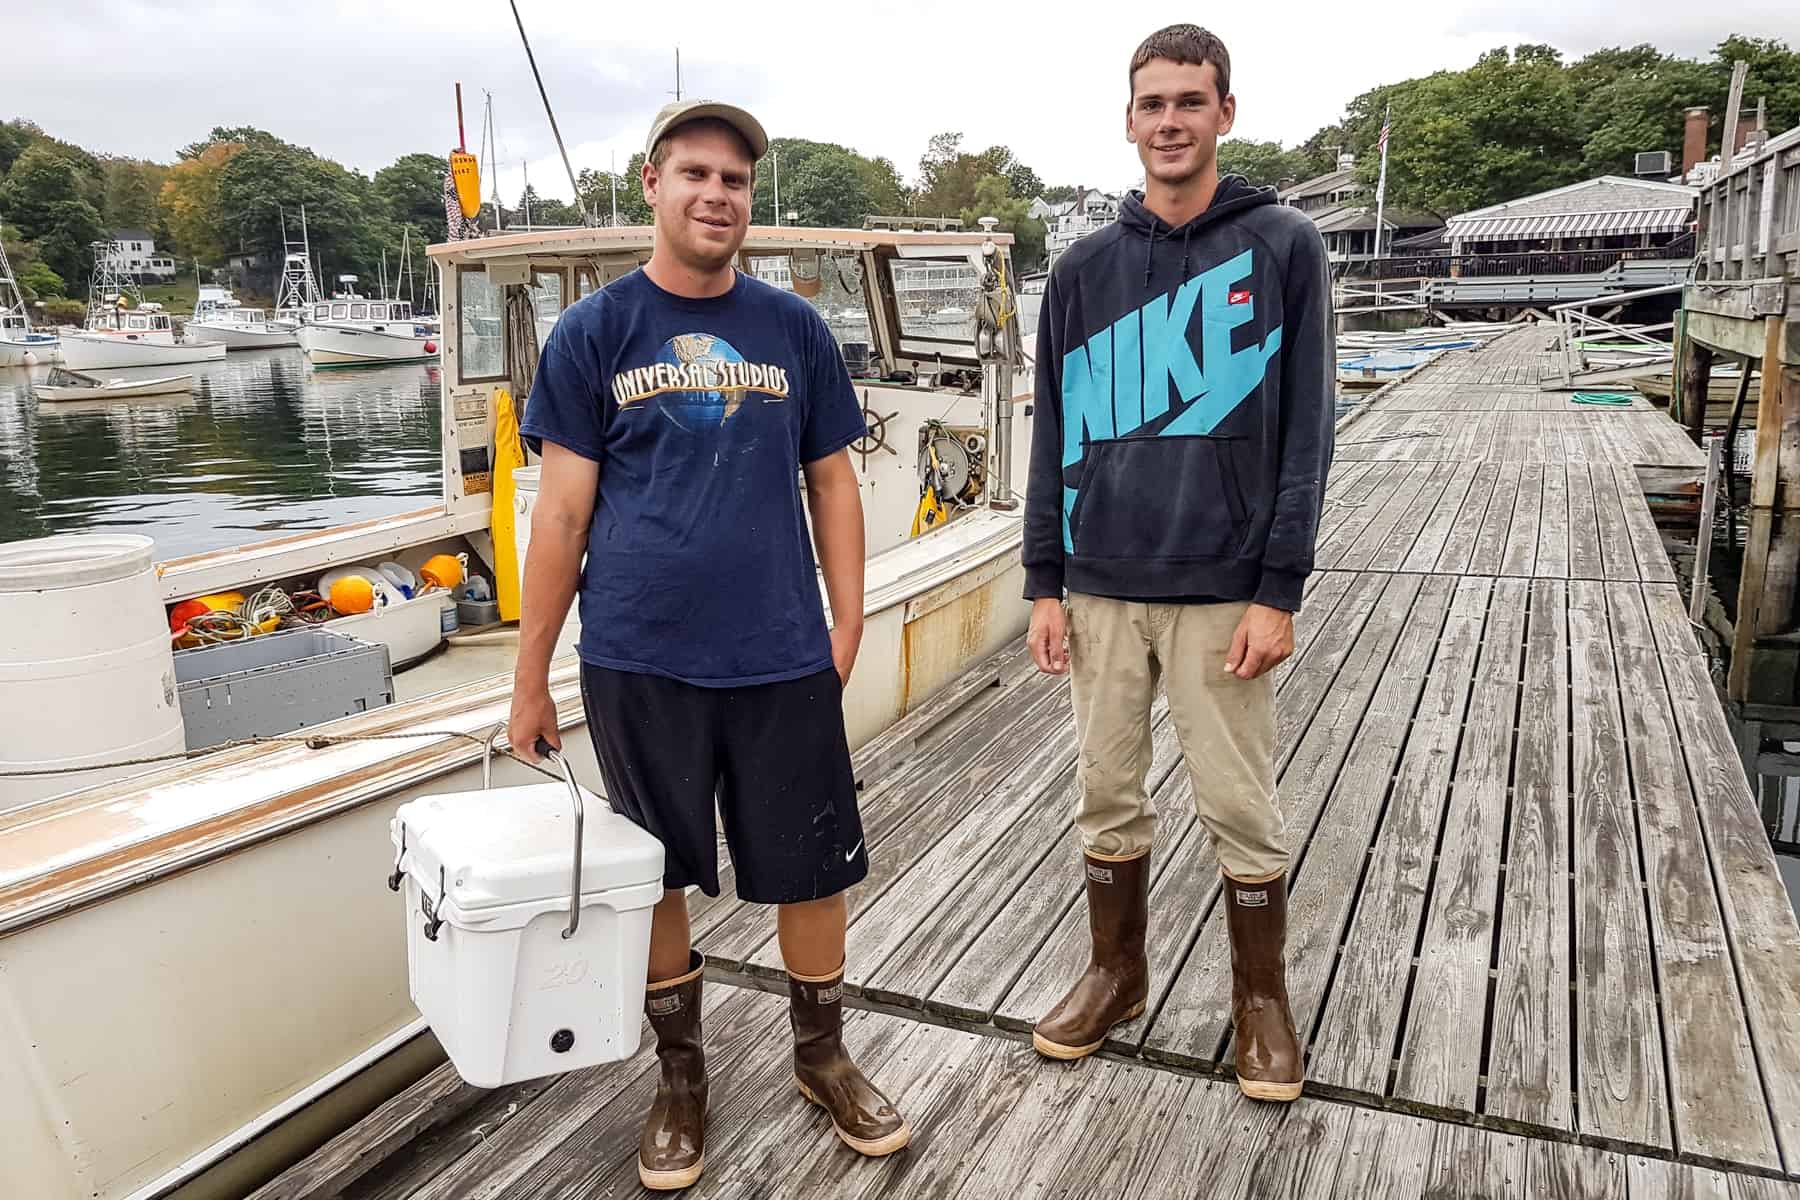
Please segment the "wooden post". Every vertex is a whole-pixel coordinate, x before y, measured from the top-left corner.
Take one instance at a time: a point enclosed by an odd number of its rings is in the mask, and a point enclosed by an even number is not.
[[[1675,311],[1672,333],[1671,390],[1669,414],[1672,419],[1685,427],[1684,415],[1686,411],[1683,383],[1683,374],[1688,344],[1686,336],[1686,295],[1684,289],[1683,306]]]
[[[1709,393],[1711,371],[1715,355],[1713,348],[1689,340],[1683,358],[1680,388],[1682,400],[1682,418],[1690,437],[1696,445],[1702,444],[1705,415]]]
[[[1789,631],[1795,624],[1796,571],[1800,569],[1800,367],[1783,363],[1784,317],[1766,317],[1748,533],[1744,554],[1727,689],[1734,702],[1794,704],[1792,680],[1786,680],[1773,695],[1762,696],[1751,684],[1755,647],[1759,637]]]

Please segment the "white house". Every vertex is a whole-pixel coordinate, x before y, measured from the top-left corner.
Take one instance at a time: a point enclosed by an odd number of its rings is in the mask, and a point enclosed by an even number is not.
[[[1279,202],[1306,213],[1316,224],[1326,247],[1328,260],[1335,265],[1355,266],[1377,257],[1375,240],[1376,208],[1369,188],[1358,179],[1354,155],[1340,154],[1336,169],[1280,191]],[[1443,222],[1430,214],[1390,207],[1382,213],[1382,248],[1389,253],[1396,240],[1441,228]]]
[[[1034,201],[1028,214],[1044,222],[1046,230],[1046,250],[1049,263],[1053,264],[1060,255],[1081,238],[1106,226],[1118,218],[1122,201],[1120,197],[1094,189],[1084,189],[1076,199],[1052,204],[1041,198]]]
[[[116,272],[139,279],[167,280],[174,277],[178,269],[174,258],[166,254],[157,254],[153,237],[146,231],[135,229],[121,229],[114,233],[106,251]]]

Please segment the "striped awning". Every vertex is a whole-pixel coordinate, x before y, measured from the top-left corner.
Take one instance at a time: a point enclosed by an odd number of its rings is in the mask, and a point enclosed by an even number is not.
[[[1692,206],[1617,210],[1593,212],[1526,214],[1468,218],[1451,218],[1445,235],[1453,241],[1506,241],[1556,237],[1621,235],[1678,232],[1685,230],[1693,219]]]

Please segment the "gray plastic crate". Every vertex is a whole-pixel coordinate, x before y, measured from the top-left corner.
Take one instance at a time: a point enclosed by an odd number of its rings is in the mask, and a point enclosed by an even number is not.
[[[280,735],[390,704],[394,699],[393,677],[386,645],[368,643],[330,630],[314,628],[279,632],[244,640],[180,651],[173,655],[188,748],[198,749],[253,735]]]

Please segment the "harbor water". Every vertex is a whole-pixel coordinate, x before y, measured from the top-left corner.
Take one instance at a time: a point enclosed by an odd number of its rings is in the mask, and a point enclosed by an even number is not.
[[[125,378],[192,373],[192,393],[139,399],[50,402],[36,398],[31,384],[47,377],[48,367],[0,369],[0,541],[87,531],[143,534],[154,539],[160,560],[424,508],[441,494],[440,371],[434,364],[314,371],[297,348],[231,353],[223,361],[101,374]]]

